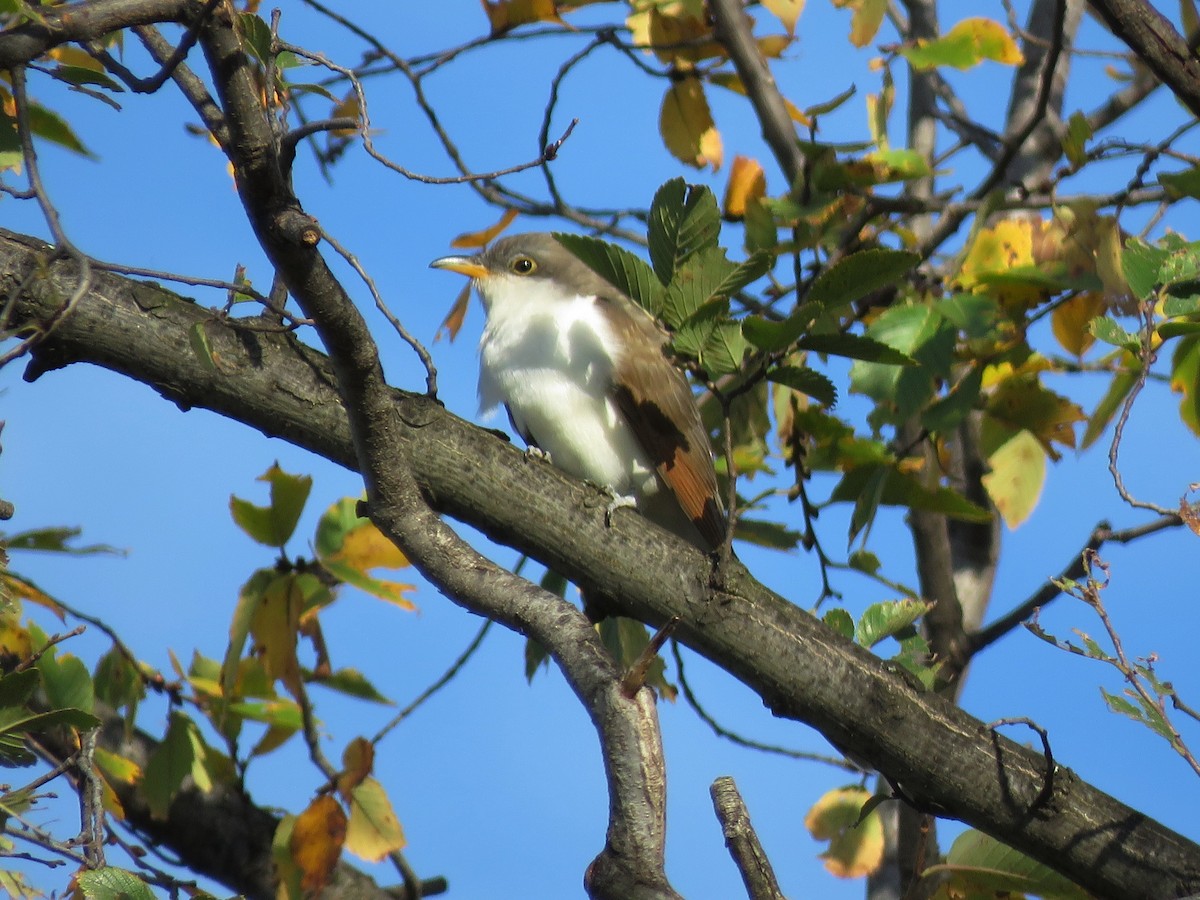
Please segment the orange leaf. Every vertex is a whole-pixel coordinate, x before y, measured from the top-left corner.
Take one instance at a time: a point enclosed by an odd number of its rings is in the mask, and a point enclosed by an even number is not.
[[[552,0],[498,0],[494,2],[487,0],[480,0],[489,21],[492,37],[497,36],[521,25],[542,21],[551,21],[566,25],[558,15],[557,4]]]
[[[439,341],[444,333],[450,342],[454,341],[462,327],[468,309],[471,292],[471,284],[469,281],[460,291],[450,309],[435,334],[434,342]]]
[[[669,151],[683,163],[700,169],[711,164],[714,171],[719,170],[723,157],[721,137],[715,126],[709,106],[699,79],[694,76],[686,76],[672,85],[665,95],[660,114],[660,132]]]
[[[341,806],[332,795],[324,795],[315,799],[304,812],[296,818],[289,843],[292,857],[303,873],[302,886],[306,891],[318,891],[326,885],[340,856],[347,829],[347,818]]]
[[[495,224],[479,231],[461,233],[451,241],[451,247],[458,249],[473,249],[482,248],[510,225],[514,221],[518,214],[515,209],[508,209]]]
[[[756,160],[739,155],[735,157],[730,169],[729,178],[723,202],[724,211],[726,216],[737,218],[744,216],[747,202],[761,200],[766,193],[764,169]]]
[[[337,787],[340,794],[350,803],[352,791],[371,774],[374,758],[374,744],[361,737],[357,737],[348,744],[343,754],[343,771],[337,778]]]

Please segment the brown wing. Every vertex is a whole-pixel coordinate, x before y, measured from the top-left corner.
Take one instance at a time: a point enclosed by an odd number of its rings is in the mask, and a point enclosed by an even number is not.
[[[721,501],[708,437],[686,378],[671,362],[665,352],[667,338],[650,316],[627,300],[602,297],[598,300],[625,351],[617,361],[614,373],[614,389],[619,408],[653,462],[658,473],[701,538],[702,545],[692,535],[682,534],[705,550],[713,550],[725,540],[726,518]],[[663,525],[671,529],[671,522],[661,521]]]

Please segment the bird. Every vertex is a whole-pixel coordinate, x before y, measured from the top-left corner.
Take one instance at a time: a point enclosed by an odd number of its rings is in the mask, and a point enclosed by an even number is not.
[[[534,232],[503,237],[473,256],[442,256],[429,266],[470,276],[482,299],[487,318],[480,342],[479,400],[484,415],[504,405],[511,423],[529,447],[548,455],[550,462],[567,473],[606,489],[614,498],[614,506],[631,504],[645,517],[707,553],[724,545],[727,526],[709,439],[687,378],[669,357],[669,335],[646,310],[580,260],[551,234]]]

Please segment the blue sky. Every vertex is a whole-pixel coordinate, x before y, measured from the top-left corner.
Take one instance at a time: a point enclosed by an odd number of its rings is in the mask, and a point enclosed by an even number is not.
[[[14,555],[13,567],[68,602],[106,619],[147,662],[168,670],[167,650],[221,657],[238,588],[253,570],[273,561],[228,518],[230,493],[265,503],[266,488],[253,480],[272,463],[315,477],[312,499],[290,551],[302,556],[323,507],[362,488],[353,474],[199,409],[183,413],[148,389],[94,368],[76,366],[27,385],[13,365],[0,372],[0,416],[7,421],[0,464],[0,494],[18,507],[11,530],[80,524],[86,540],[129,548],[126,557],[69,559]],[[411,841],[406,854],[421,876],[446,875],[457,897],[521,895],[533,898],[582,897],[582,870],[603,845],[606,798],[594,731],[556,671],[524,683],[522,639],[497,628],[458,678],[381,745],[376,767]],[[213,277],[230,277],[238,263],[261,289],[271,282],[217,149],[182,128],[193,117],[171,93],[123,98],[120,112],[33,80],[35,96],[69,116],[98,161],[44,149],[43,176],[73,241],[96,258]],[[1148,731],[1106,712],[1097,687],[1121,690],[1111,670],[1061,653],[1019,630],[978,658],[970,672],[962,704],[982,720],[1027,715],[1049,730],[1057,761],[1131,805],[1194,838],[1195,781],[1182,761]],[[829,768],[741,750],[718,738],[681,702],[661,705],[669,782],[668,875],[688,898],[723,898],[742,891],[711,810],[707,787],[718,774],[734,775],[787,894],[856,898],[863,887],[824,876],[802,822],[807,808],[826,790],[851,779]],[[302,153],[295,176],[304,207],[358,256],[407,328],[428,344],[462,283],[427,267],[457,233],[484,227],[497,217],[466,188],[411,183],[373,163],[355,147],[327,185]],[[655,133],[661,85],[604,49],[592,55],[563,86],[555,135],[575,116],[581,122],[553,168],[561,189],[578,204],[645,206],[660,181],[679,173]],[[584,38],[569,34],[541,41],[503,44],[463,56],[430,79],[426,91],[470,163],[482,171],[532,159],[549,80]],[[335,665],[355,665],[401,706],[437,677],[473,636],[479,622],[422,585],[415,615],[348,591],[323,620]],[[1132,655],[1159,654],[1161,673],[1195,703],[1192,636],[1197,632],[1195,538],[1178,532],[1104,552],[1114,571],[1106,601]],[[1146,520],[1120,504],[1100,445],[1053,467],[1038,511],[1018,531],[1006,532],[993,612],[1012,607],[1067,564],[1100,518],[1121,527]],[[783,91],[802,108],[827,99],[855,83],[860,94],[824,124],[829,141],[865,138],[862,98],[879,84],[867,65],[874,52],[847,49],[848,15],[815,1],[801,19],[799,39],[776,71]],[[1133,493],[1171,506],[1197,478],[1195,440],[1178,422],[1175,398],[1152,384],[1135,410],[1122,452],[1124,477]],[[688,654],[687,674],[704,703],[725,725],[757,739],[821,753],[830,749],[816,732],[772,717],[752,693],[704,660]],[[378,147],[406,167],[433,175],[453,174],[402,83],[392,78],[366,82]],[[485,32],[486,21],[474,0],[412,5],[373,24],[384,43],[405,56],[449,47]],[[298,813],[321,781],[296,740],[251,770],[251,792],[260,803]],[[475,352],[483,312],[474,303],[461,338],[432,345],[448,409],[475,418]],[[817,572],[809,554],[738,551],[759,579],[806,608],[818,597]],[[356,735],[375,733],[393,710],[316,694],[332,758]],[[286,39],[349,65],[362,47],[298,4],[289,4],[282,19]],[[712,90],[727,157],[755,155],[767,165],[769,190],[782,190],[745,106]],[[373,311],[368,293],[343,266],[348,286],[373,323],[392,384],[420,390],[420,364]],[[990,64],[952,78],[967,104],[998,125],[1009,71]],[[890,512],[875,527],[870,546],[893,577],[913,583],[910,543],[899,514]],[[1164,95],[1114,131],[1133,140],[1163,134],[1178,108]],[[1089,609],[1063,598],[1042,617],[1044,626],[1062,635],[1102,630]],[[35,205],[2,197],[0,223],[17,231],[47,235]],[[837,583],[851,612],[892,594],[847,574]],[[822,540],[834,554],[844,548],[848,511],[833,509],[821,517]],[[1099,378],[1051,382],[1090,409],[1104,388]],[[66,647],[91,662],[107,644],[94,630]],[[1173,212],[1169,227],[1196,237],[1194,204]],[[151,700],[140,720],[153,732],[165,723],[166,706]],[[30,878],[47,889],[63,886],[62,875],[33,866]],[[512,180],[515,188],[541,194],[541,175],[531,171]],[[685,176],[723,191],[726,171]],[[892,124],[894,144],[902,142],[903,85]],[[224,297],[180,287],[180,292],[216,306]],[[1112,48],[1088,22],[1085,44]],[[557,224],[520,219],[513,229],[540,230]],[[615,17],[617,7],[605,4],[585,19]],[[512,563],[513,551],[488,546],[495,558]],[[71,831],[70,806],[53,827]],[[972,12],[1003,18],[999,3]],[[1096,103],[1081,92],[1067,108]],[[127,58],[146,70],[131,40]],[[1098,74],[1106,59],[1080,62]],[[865,409],[849,397],[844,413]]]

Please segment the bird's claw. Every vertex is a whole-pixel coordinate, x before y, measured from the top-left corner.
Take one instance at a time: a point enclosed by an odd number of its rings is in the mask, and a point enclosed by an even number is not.
[[[551,457],[548,452],[535,445],[528,445],[524,452],[525,457],[527,461],[537,460],[551,463]]]
[[[622,508],[627,508],[636,509],[636,498],[633,496],[627,496],[621,495],[610,489],[607,489],[610,496],[610,500],[605,509],[605,523],[607,527],[612,527],[612,517],[616,510]]]

